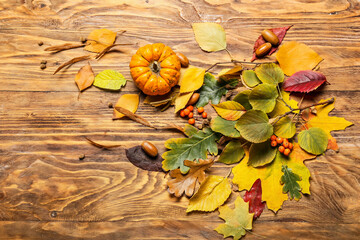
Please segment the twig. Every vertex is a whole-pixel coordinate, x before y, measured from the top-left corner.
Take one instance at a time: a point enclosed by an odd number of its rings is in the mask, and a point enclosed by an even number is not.
[[[76,57],[66,62],[59,66],[53,74],[55,75],[58,72],[63,68],[69,65],[71,65],[77,62],[85,60],[90,59],[90,55],[84,55],[86,56]]]
[[[240,61],[232,59],[232,61],[223,62],[219,62],[215,63],[209,67],[206,71],[206,72],[210,71],[210,70],[218,65],[224,64],[228,64],[233,63],[233,64],[238,63],[243,64],[258,65],[265,63],[275,63],[273,62],[267,62],[257,63],[244,61]]]
[[[277,89],[280,96],[279,100],[280,99],[290,110],[293,110],[293,108],[283,99],[280,88],[279,89],[279,85],[277,85]]]

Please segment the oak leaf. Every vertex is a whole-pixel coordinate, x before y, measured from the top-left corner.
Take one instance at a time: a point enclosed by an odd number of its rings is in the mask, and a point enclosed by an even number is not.
[[[283,189],[283,193],[285,193],[289,192],[290,195],[290,199],[294,199],[298,201],[301,197],[301,192],[300,194],[301,189],[299,184],[296,182],[301,181],[301,180],[300,176],[292,172],[292,170],[285,165],[282,166],[282,171],[284,174],[281,178],[281,184],[284,184]]]
[[[258,218],[261,214],[265,207],[265,203],[262,200],[262,195],[261,180],[259,179],[257,179],[252,186],[250,190],[251,191],[246,191],[243,198],[245,202],[249,202],[249,213],[254,213],[254,219]]]
[[[194,67],[192,66],[187,68],[185,72],[181,75],[180,88],[180,93],[185,93],[192,92],[197,90],[202,86],[204,81],[205,69]]]
[[[88,35],[86,45],[84,49],[88,51],[93,52],[99,53],[101,52],[108,47],[112,45],[115,41],[117,33],[107,29],[97,29],[95,30],[94,30]]]
[[[226,35],[224,30],[222,26],[216,23],[212,23],[208,22],[206,23],[193,23],[192,26],[195,36],[195,38],[201,49],[205,51],[210,52],[218,51],[226,49]]]
[[[306,70],[312,70],[323,60],[316,52],[306,45],[295,41],[291,41],[284,44],[280,47],[276,55],[276,58],[281,68],[286,75],[290,76],[299,71]]]
[[[231,193],[231,184],[229,179],[219,176],[213,175],[209,175],[201,185],[197,192],[193,195],[189,201],[189,204],[186,212],[196,211],[200,211],[211,212],[213,211],[223,204],[227,200]]]
[[[283,89],[286,91],[293,92],[299,92],[308,93],[316,89],[324,83],[327,82],[325,77],[322,73],[314,71],[308,70],[304,71],[301,71],[297,72],[290,77],[286,79],[286,80],[283,85]]]
[[[75,81],[80,91],[82,91],[89,87],[93,84],[94,80],[94,73],[89,63],[88,64],[82,67],[78,72],[75,77]]]
[[[231,236],[233,236],[233,240],[237,240],[246,234],[246,231],[250,231],[252,228],[253,217],[254,213],[249,213],[249,204],[245,202],[241,197],[237,197],[235,201],[235,207],[236,208],[232,209],[226,205],[219,208],[219,217],[226,221],[224,224],[220,224],[215,230],[219,233],[224,235],[224,238]]]
[[[200,159],[199,162],[195,162],[187,160],[184,161],[184,165],[190,168],[189,172],[185,176],[181,173],[180,169],[170,170],[170,177],[173,179],[168,180],[167,184],[169,192],[177,197],[181,197],[184,192],[186,196],[190,197],[192,196],[197,185],[202,183],[206,178],[205,174],[205,170],[211,167],[213,163],[213,159],[203,160]]]
[[[114,118],[118,119],[123,117],[126,116],[115,109],[117,107],[121,107],[125,108],[133,113],[135,113],[138,107],[139,101],[139,95],[137,94],[125,94],[121,96],[120,97],[115,105],[113,113],[113,118],[116,119]]]

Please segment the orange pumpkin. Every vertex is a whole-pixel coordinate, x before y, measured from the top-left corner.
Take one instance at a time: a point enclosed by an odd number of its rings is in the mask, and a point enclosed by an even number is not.
[[[136,84],[146,95],[163,95],[169,92],[173,86],[177,85],[180,75],[180,71],[181,65],[179,59],[171,48],[161,43],[157,43],[153,44],[149,44],[139,48],[137,52],[132,57],[130,64],[130,73]]]

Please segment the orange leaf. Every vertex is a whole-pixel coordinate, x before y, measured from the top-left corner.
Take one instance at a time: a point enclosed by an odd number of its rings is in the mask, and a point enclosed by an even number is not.
[[[118,119],[124,117],[125,115],[114,109],[117,107],[121,107],[126,109],[133,113],[135,113],[138,107],[139,101],[139,95],[137,94],[123,94],[119,99],[114,108],[113,117],[114,119]]]
[[[75,77],[75,81],[80,91],[82,91],[92,85],[94,81],[94,74],[92,68],[89,63],[88,64],[82,67],[78,72]]]
[[[110,30],[106,29],[97,29],[93,31],[92,31],[87,38],[88,39],[86,43],[87,44],[84,49],[88,51],[93,52],[99,53],[103,51],[105,49],[113,44],[116,38],[116,33]]]

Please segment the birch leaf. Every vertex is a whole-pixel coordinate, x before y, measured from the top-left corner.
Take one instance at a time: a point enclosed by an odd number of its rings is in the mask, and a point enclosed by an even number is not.
[[[237,141],[230,141],[225,147],[222,152],[217,162],[219,162],[227,164],[233,164],[239,162],[244,156],[244,150],[242,146],[241,142]]]
[[[184,93],[191,92],[198,90],[203,84],[204,81],[205,69],[194,67],[191,67],[187,68],[183,75],[181,75],[180,93]]]
[[[124,86],[126,84],[126,80],[121,73],[118,72],[113,70],[105,70],[96,75],[93,85],[100,88],[110,90],[120,90],[122,86]]]
[[[195,38],[201,49],[205,51],[210,52],[218,51],[226,49],[226,35],[224,30],[222,26],[216,23],[193,23],[192,26],[195,36]]]

